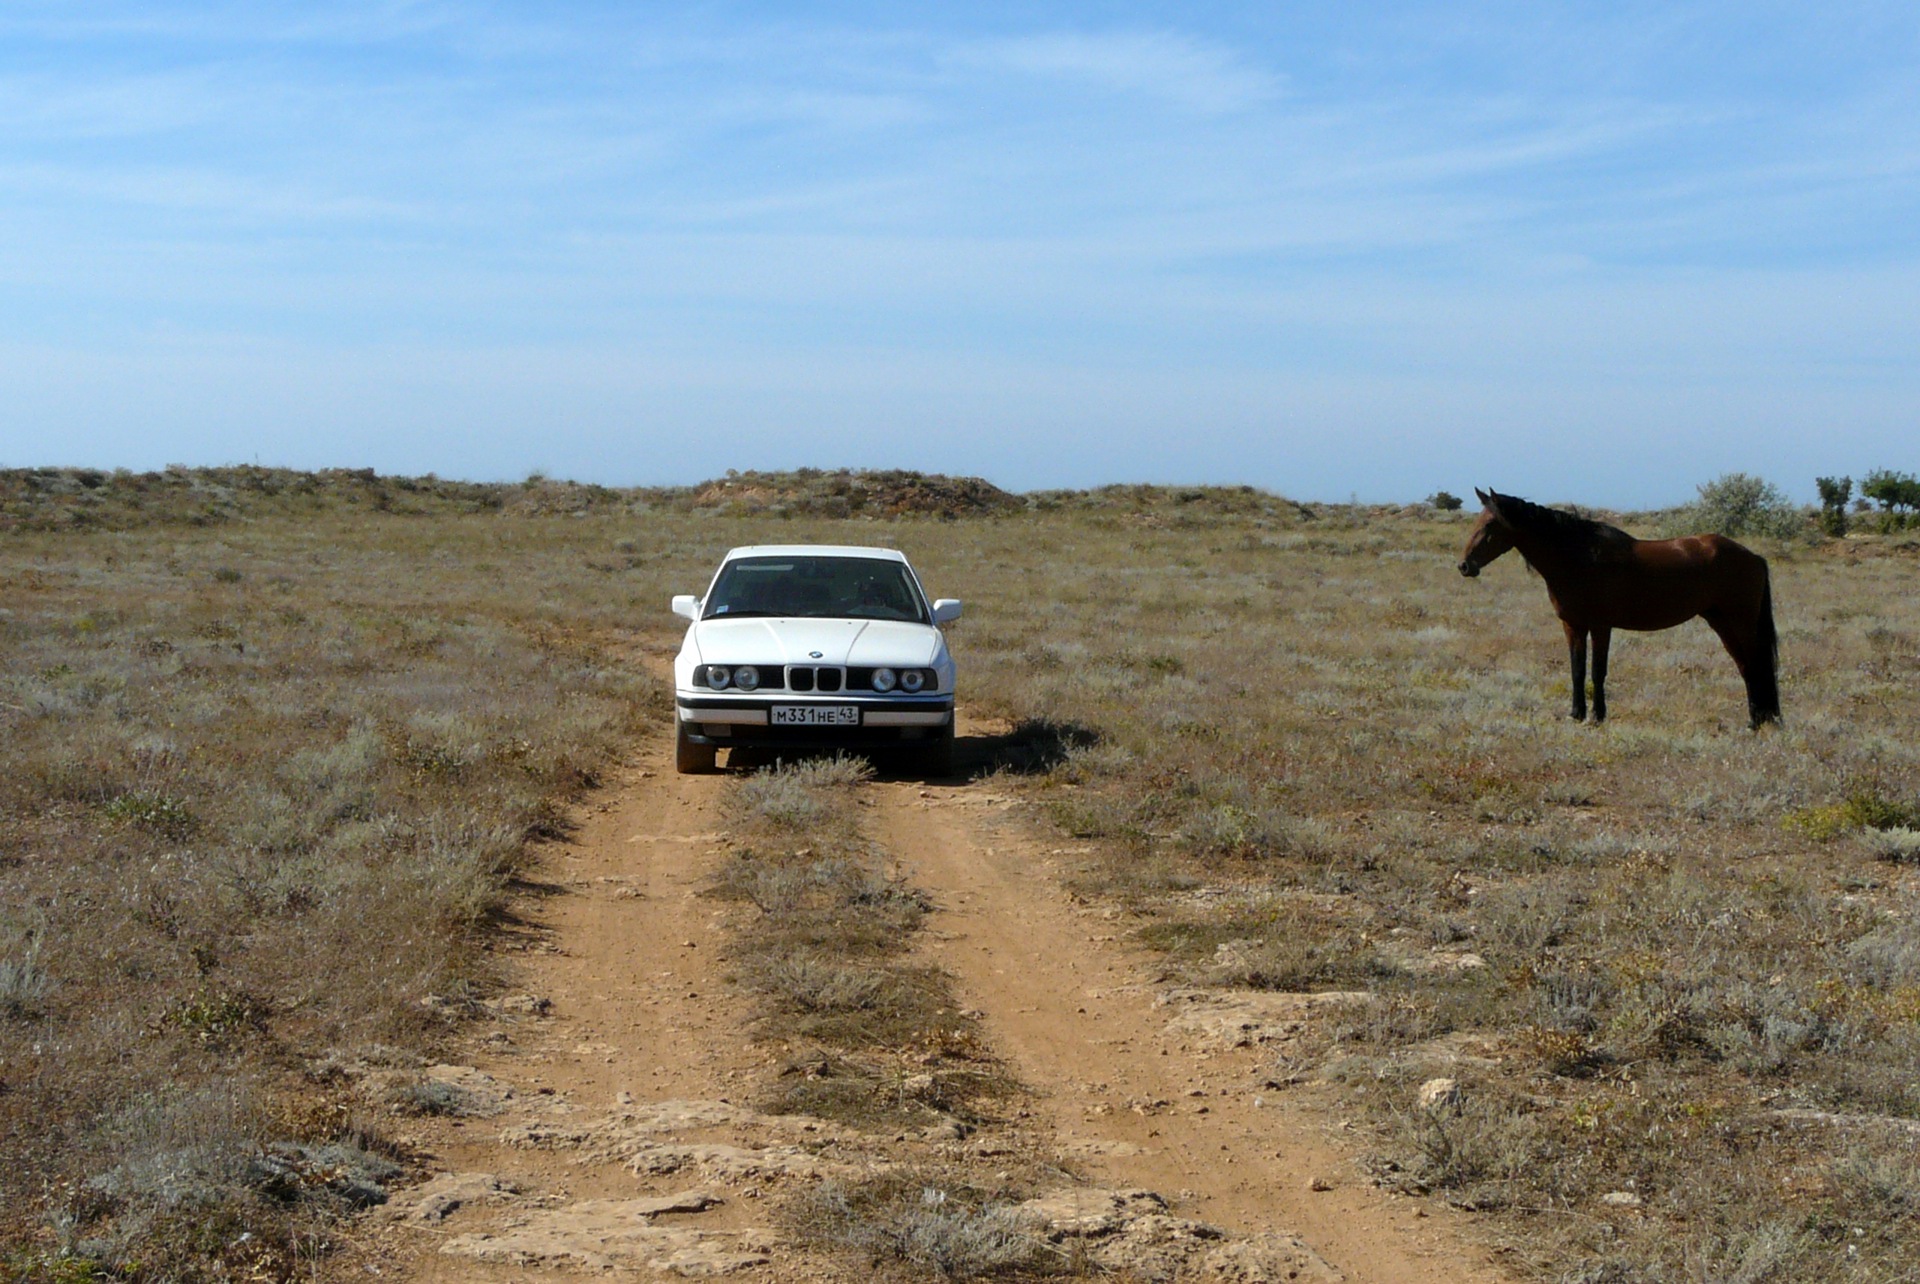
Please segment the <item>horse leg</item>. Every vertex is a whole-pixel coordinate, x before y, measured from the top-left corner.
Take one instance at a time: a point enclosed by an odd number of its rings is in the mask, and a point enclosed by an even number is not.
[[[1734,625],[1723,610],[1711,610],[1700,615],[1719,636],[1747,688],[1747,724],[1758,732],[1762,725],[1780,721],[1780,635],[1774,628],[1774,588],[1763,578],[1758,600],[1751,609],[1751,619]]]
[[[1597,724],[1603,723],[1607,717],[1605,690],[1611,634],[1611,627],[1595,627],[1592,632],[1592,643],[1593,721]]]
[[[1766,722],[1780,723],[1781,715],[1778,681],[1778,635],[1773,616],[1770,580],[1763,565],[1760,600],[1756,609],[1753,631],[1753,647],[1746,676],[1749,699],[1750,725],[1755,731]]]
[[[1767,711],[1761,689],[1771,677],[1771,657],[1756,656],[1758,629],[1745,627],[1729,619],[1722,610],[1704,612],[1702,617],[1714,631],[1733,660],[1747,690],[1751,726],[1756,729],[1765,721],[1778,719],[1777,696],[1773,700],[1774,707]]]
[[[1576,721],[1584,721],[1587,710],[1586,691],[1587,635],[1586,630],[1563,620],[1563,628],[1567,638],[1571,673],[1571,718]]]

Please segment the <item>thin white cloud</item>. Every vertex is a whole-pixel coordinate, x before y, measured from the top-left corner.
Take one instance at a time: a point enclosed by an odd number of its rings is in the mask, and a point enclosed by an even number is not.
[[[240,176],[218,170],[153,166],[107,170],[48,166],[0,165],[0,190],[19,196],[79,201],[97,212],[108,206],[211,215],[285,227],[322,223],[422,223],[433,211],[416,204],[351,193],[320,192],[307,187]],[[149,229],[146,235],[159,236],[159,229]]]
[[[250,105],[240,94],[220,91],[205,74],[197,72],[127,73],[83,80],[46,74],[0,76],[0,115],[16,146],[25,142],[73,142],[136,138],[219,124]]]
[[[1231,48],[1172,32],[1111,32],[1107,33],[1050,33],[971,42],[954,50],[960,63],[1003,70],[1039,79],[1074,82],[1113,92],[1145,95],[1202,114],[1222,114],[1250,109],[1275,99],[1281,91],[1280,77],[1253,66]]]

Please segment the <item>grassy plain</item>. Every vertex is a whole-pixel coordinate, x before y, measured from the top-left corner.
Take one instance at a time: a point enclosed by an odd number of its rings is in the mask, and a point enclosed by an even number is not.
[[[1378,1178],[1492,1214],[1485,1223],[1547,1279],[1909,1279],[1920,1254],[1920,912],[1910,827],[1920,823],[1919,620],[1914,547],[1868,542],[1770,545],[1782,643],[1786,727],[1748,734],[1738,676],[1705,626],[1616,638],[1608,726],[1568,722],[1564,646],[1539,582],[1511,557],[1474,582],[1455,573],[1468,515],[1316,508],[1221,492],[1080,498],[917,554],[931,577],[973,599],[957,644],[972,703],[1058,724],[1081,747],[1030,789],[1058,824],[1106,853],[1082,875],[1090,890],[1127,901],[1174,976],[1209,984],[1371,991],[1363,1013],[1293,1052],[1282,1077],[1334,1080],[1374,1121]],[[1457,1100],[1424,1110],[1417,1089],[1437,1076],[1457,1080]]]
[[[139,482],[123,476],[0,486],[0,1226],[23,1278],[66,1253],[155,1277],[244,1252],[292,1264],[384,1169],[381,1115],[330,1088],[330,1060],[428,1053],[499,991],[528,841],[564,828],[565,804],[671,704],[637,657],[675,637],[666,595],[697,590],[726,546],[771,540],[893,543],[910,552],[932,591],[969,603],[952,635],[968,705],[1025,724],[1058,760],[1005,782],[1069,834],[1100,841],[1080,880],[1126,906],[1173,976],[1214,985],[1369,990],[1374,1001],[1287,1053],[1278,1078],[1330,1082],[1363,1120],[1378,1179],[1470,1207],[1545,1280],[1911,1279],[1920,1254],[1920,742],[1920,611],[1915,548],[1890,539],[1769,545],[1783,650],[1784,728],[1749,734],[1739,681],[1705,625],[1616,640],[1607,727],[1568,723],[1564,651],[1540,585],[1511,557],[1471,583],[1454,572],[1466,516],[1295,503],[1253,491],[1125,488],[1023,497],[920,487],[876,490],[822,475],[623,493],[544,482],[497,488],[238,470]],[[811,975],[785,958],[755,972],[774,1008],[803,1017],[864,977]],[[804,908],[810,895],[776,882],[735,890]],[[1427,1110],[1417,1088],[1442,1075],[1458,1090]]]

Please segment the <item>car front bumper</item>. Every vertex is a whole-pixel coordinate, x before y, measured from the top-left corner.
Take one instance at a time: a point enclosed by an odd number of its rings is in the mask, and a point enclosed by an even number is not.
[[[713,695],[678,693],[676,714],[689,741],[720,746],[816,748],[841,747],[885,748],[927,740],[953,725],[954,703],[952,695],[924,697],[824,696],[820,697]],[[853,723],[780,723],[774,709],[855,709],[859,721]]]

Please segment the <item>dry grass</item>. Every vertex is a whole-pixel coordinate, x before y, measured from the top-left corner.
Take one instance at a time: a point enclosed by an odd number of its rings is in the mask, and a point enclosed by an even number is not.
[[[326,1091],[305,1069],[329,1051],[383,1042],[429,1048],[496,978],[492,956],[530,840],[562,831],[566,806],[666,703],[657,683],[622,658],[629,571],[602,571],[576,544],[578,524],[536,517],[427,520],[334,507],[296,518],[4,535],[0,559],[0,1236],[37,1260],[172,1263],[153,1277],[192,1277],[214,1226],[241,1226],[272,1262],[293,1262],[305,1226],[340,1203],[324,1184],[288,1178],[281,1147],[335,1145],[366,1126],[341,1113],[295,1128],[296,1103]],[[225,1102],[214,1128],[207,1095],[217,1084]]]
[[[989,1120],[992,1104],[1013,1094],[1016,1086],[981,1041],[974,1018],[959,1011],[946,974],[909,958],[913,938],[931,907],[925,896],[886,868],[886,854],[862,835],[858,790],[873,774],[863,761],[836,758],[798,761],[736,779],[724,806],[733,853],[712,891],[739,906],[728,948],[734,980],[760,1000],[756,1037],[785,1048],[786,1064],[765,1092],[765,1109],[834,1119],[859,1128],[935,1140],[957,1139]],[[982,1190],[957,1163],[807,1188],[784,1202],[783,1216],[798,1243],[853,1261],[884,1279],[1029,1277],[1049,1263],[1045,1243],[1012,1210],[1014,1197]]]
[[[765,1104],[775,1111],[814,1114],[877,1129],[912,1128],[956,1137],[981,1121],[990,1102],[1012,1091],[1007,1075],[982,1045],[972,1018],[961,1013],[944,974],[907,957],[929,906],[925,896],[886,868],[886,855],[863,837],[859,821],[858,789],[872,774],[863,761],[837,758],[805,760],[738,778],[729,791],[726,808],[733,855],[716,880],[714,893],[741,906],[729,950],[735,981],[760,999],[757,1037],[786,1047],[787,1061]]]
[[[1098,738],[1028,784],[1032,798],[1071,834],[1103,840],[1083,885],[1127,904],[1182,979],[1227,985],[1371,990],[1373,1005],[1290,1054],[1289,1072],[1318,1075],[1377,1121],[1377,1160],[1387,1180],[1486,1211],[1488,1233],[1521,1247],[1545,1279],[1907,1279],[1920,1228],[1897,1197],[1863,1213],[1835,1185],[1862,1133],[1888,1140],[1920,1115],[1920,974],[1912,926],[1920,905],[1907,832],[1920,805],[1920,748],[1903,732],[1920,712],[1920,604],[1909,591],[1913,550],[1888,541],[1769,547],[1783,643],[1786,728],[1749,734],[1738,677],[1705,626],[1616,638],[1608,727],[1567,723],[1564,649],[1540,584],[1514,562],[1466,583],[1454,571],[1467,519],[1405,509],[1204,511],[1165,495],[1131,510],[1080,503],[1077,515],[985,525],[918,555],[924,573],[970,599],[955,645],[973,705],[1086,730]],[[1466,1107],[1442,1121],[1416,1113],[1417,1085],[1442,1072],[1462,1078]],[[1467,1037],[1492,1057],[1463,1065],[1452,1052]]]
[[[667,594],[697,590],[726,546],[771,540],[898,543],[939,593],[968,599],[953,634],[965,702],[1026,728],[962,759],[1003,764],[1039,810],[1109,854],[1080,880],[1132,909],[1175,973],[1208,983],[1369,989],[1376,999],[1288,1055],[1374,1124],[1383,1178],[1470,1206],[1546,1280],[1908,1279],[1920,1249],[1907,1125],[1920,1117],[1920,874],[1910,840],[1920,814],[1920,610],[1911,537],[1770,547],[1783,654],[1784,729],[1748,734],[1738,678],[1704,626],[1616,638],[1608,727],[1568,724],[1564,651],[1539,583],[1509,560],[1472,583],[1454,573],[1468,515],[1296,504],[1258,491],[1129,487],[954,507],[971,521],[827,519],[886,510],[834,474],[754,479],[750,494],[604,491],[542,481],[470,494],[444,484],[340,475],[304,482],[232,473],[106,486],[7,474],[0,613],[0,1185],[15,1244],[60,1216],[70,1245],[115,1219],[89,1184],[123,1162],[95,1121],[222,1077],[256,1095],[240,1145],[258,1154],[287,1129],[278,1105],[305,1057],[356,1040],[415,1046],[434,1037],[422,996],[462,997],[489,983],[485,950],[528,832],[546,832],[657,692],[613,658],[622,645],[671,646]],[[768,1029],[796,1039],[793,1109],[888,1100],[894,1119],[956,1117],[952,1102],[910,1103],[915,1036],[966,1043],[896,950],[921,910],[860,839],[853,783],[770,781],[742,790],[741,853],[726,892],[779,928],[780,952],[736,965],[767,994]],[[1436,1072],[1462,1080],[1462,1114],[1415,1117],[1414,1089]]]
[[[982,1187],[943,1171],[902,1171],[854,1184],[827,1182],[801,1193],[785,1210],[789,1228],[799,1242],[859,1260],[882,1279],[924,1279],[1029,1278],[1061,1273],[1066,1263],[1036,1228],[1013,1209],[1026,1192]]]

